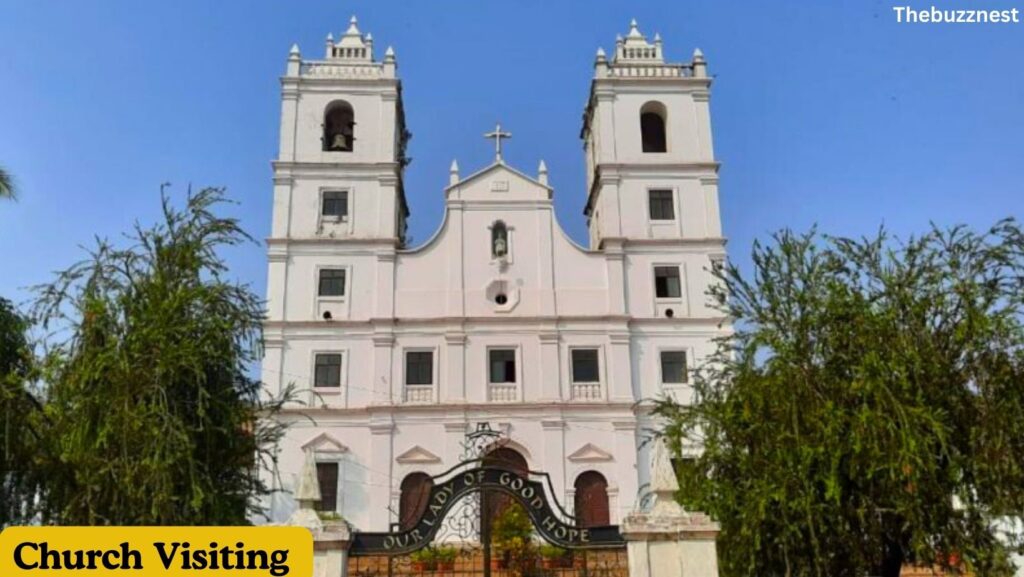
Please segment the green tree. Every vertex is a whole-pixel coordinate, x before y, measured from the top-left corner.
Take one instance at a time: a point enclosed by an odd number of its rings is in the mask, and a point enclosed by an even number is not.
[[[38,414],[39,403],[27,389],[32,367],[32,353],[27,334],[29,324],[8,299],[0,298],[0,527],[10,524],[22,523],[32,518],[34,509],[34,497],[38,492],[39,479],[35,468],[38,444],[37,430],[33,420]]]
[[[0,167],[0,199],[6,198],[7,199],[16,199],[16,189],[13,178],[10,173],[6,171],[3,167]]]
[[[188,196],[186,208],[178,210],[163,196],[163,223],[148,230],[137,226],[128,248],[117,248],[102,240],[86,260],[62,272],[54,283],[40,288],[35,312],[42,327],[66,335],[46,356],[41,373],[48,385],[45,412],[50,428],[47,435],[43,513],[46,520],[66,524],[240,524],[259,509],[257,500],[269,491],[259,469],[270,465],[282,429],[273,418],[287,397],[267,400],[259,383],[246,375],[260,355],[263,303],[247,286],[228,281],[219,249],[251,240],[234,219],[218,217],[213,210],[225,200],[221,189],[206,189]]]
[[[1024,509],[1024,235],[1016,221],[1007,220],[980,234],[961,227],[932,231],[901,243],[884,233],[858,240],[779,232],[770,246],[754,245],[752,277],[745,277],[733,265],[720,270],[710,294],[736,326],[694,378],[695,401],[690,407],[660,399],[654,411],[666,420],[664,432],[674,450],[703,446],[700,456],[680,467],[682,504],[709,512],[722,523],[720,555],[725,576],[897,576],[902,563],[936,565],[981,576],[1008,575],[1007,553],[1021,541],[1000,533],[1006,522],[1021,522]]]

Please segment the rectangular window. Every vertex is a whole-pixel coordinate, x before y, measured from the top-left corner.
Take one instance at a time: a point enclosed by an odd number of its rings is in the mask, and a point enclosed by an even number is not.
[[[433,353],[429,351],[410,351],[406,353],[406,371],[405,376],[407,385],[433,385]]]
[[[323,511],[336,511],[337,507],[337,500],[339,469],[339,464],[336,462],[316,462],[317,478],[321,495],[321,499],[318,506],[318,510]]]
[[[673,190],[649,190],[649,215],[651,220],[674,220],[674,216]]]
[[[319,272],[319,278],[318,295],[322,297],[325,296],[345,296],[346,271],[343,269],[321,269]]]
[[[661,364],[662,382],[666,384],[684,384],[688,382],[687,369],[687,361],[685,351],[664,351],[660,352]]]
[[[342,355],[335,353],[333,354],[317,354],[315,358],[315,365],[314,386],[320,388],[331,388],[340,387],[341,383],[341,371]]]
[[[678,266],[657,266],[655,269],[655,285],[657,298],[680,298],[681,294],[680,283],[680,275]]]
[[[516,383],[516,371],[515,350],[511,349],[495,349],[489,351],[490,383]]]
[[[331,217],[342,221],[348,214],[348,195],[347,191],[324,191],[322,198],[321,214],[326,217]]]
[[[595,383],[599,382],[598,349],[573,349],[571,352],[572,383]]]

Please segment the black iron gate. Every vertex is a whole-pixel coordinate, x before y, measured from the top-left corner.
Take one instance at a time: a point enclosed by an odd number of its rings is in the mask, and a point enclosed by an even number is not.
[[[354,577],[396,577],[408,575],[433,575],[443,577],[629,577],[625,543],[616,526],[582,527],[558,502],[549,477],[543,473],[524,471],[484,458],[503,446],[505,437],[483,424],[466,436],[462,463],[435,477],[429,492],[423,492],[419,518],[404,528],[395,527],[389,532],[356,532],[350,551],[348,574]]]

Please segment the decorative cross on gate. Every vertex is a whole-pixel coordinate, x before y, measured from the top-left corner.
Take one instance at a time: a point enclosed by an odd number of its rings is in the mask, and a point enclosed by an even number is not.
[[[495,139],[496,153],[496,161],[502,162],[501,141],[502,138],[511,138],[512,134],[509,132],[502,132],[500,123],[497,123],[494,131],[484,134],[484,138],[491,138]]]

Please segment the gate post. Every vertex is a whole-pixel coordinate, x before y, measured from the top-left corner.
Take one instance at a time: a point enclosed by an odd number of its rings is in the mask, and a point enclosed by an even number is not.
[[[720,527],[704,514],[686,514],[670,517],[637,512],[627,516],[621,528],[622,533],[627,542],[627,551],[630,577],[718,577],[717,555],[715,540]]]
[[[630,577],[718,577],[716,540],[720,527],[709,517],[701,513],[686,513],[674,499],[679,487],[667,449],[659,439],[654,448],[650,489],[654,497],[653,507],[648,511],[637,511],[626,516],[620,529],[627,544]]]
[[[326,523],[320,533],[314,533],[314,568],[313,577],[346,577],[348,565],[348,550],[351,543],[351,535],[347,523],[341,521],[337,523]]]
[[[315,505],[321,498],[312,451],[307,451],[305,462],[294,495],[299,507],[291,516],[286,525],[306,527],[313,535],[313,577],[347,577],[348,551],[351,542],[351,533],[347,522],[338,515],[332,518],[323,519],[315,509]]]

